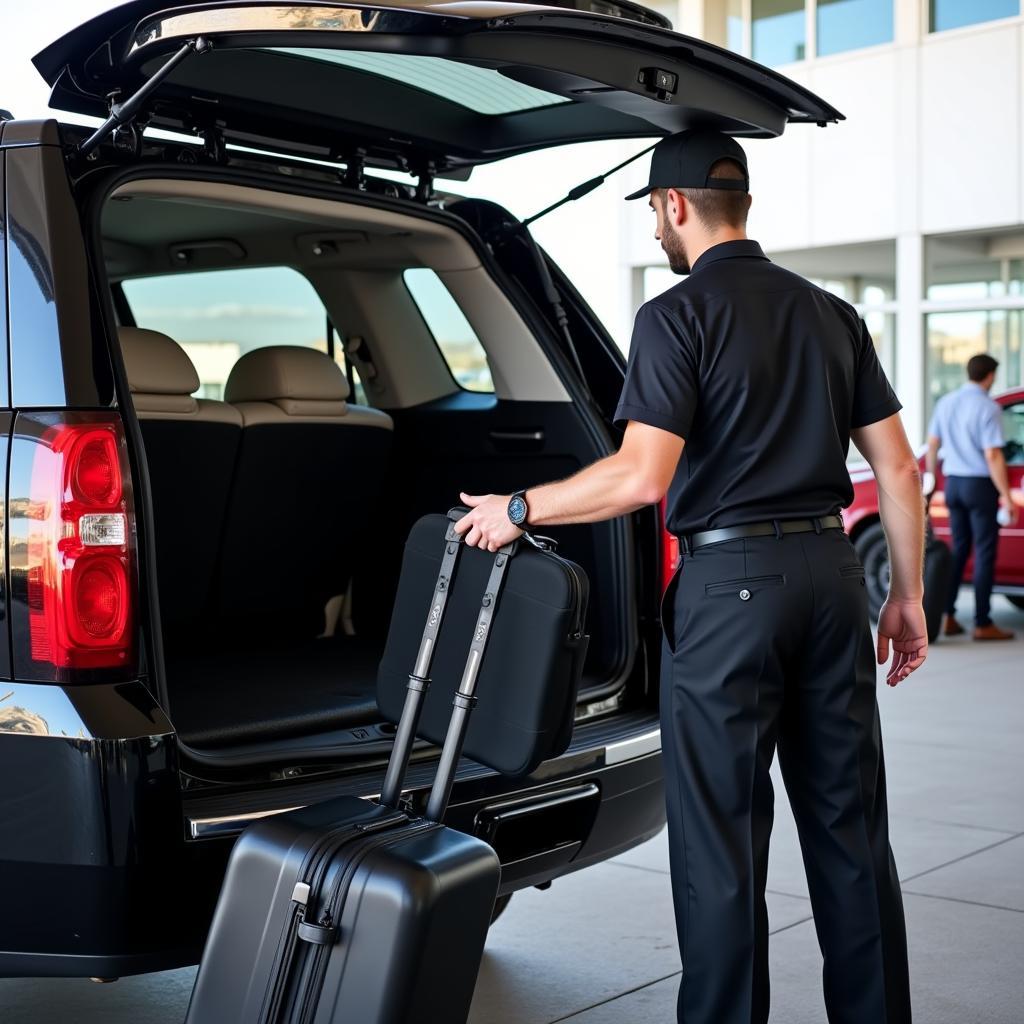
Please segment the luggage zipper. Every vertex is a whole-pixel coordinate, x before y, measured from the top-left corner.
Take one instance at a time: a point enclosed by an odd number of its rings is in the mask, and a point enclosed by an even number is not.
[[[557,544],[552,538],[536,536],[526,533],[526,539],[536,548],[551,557],[562,565],[568,574],[570,582],[571,599],[575,605],[577,621],[573,625],[573,631],[569,635],[569,640],[579,640],[583,634],[583,611],[581,607],[582,595],[582,585],[574,568],[566,559],[558,554],[555,548]]]
[[[324,865],[329,863],[331,853],[360,835],[407,821],[409,817],[403,811],[396,814],[363,822],[349,823],[327,831],[312,845],[305,858],[292,894],[293,907],[286,924],[270,976],[271,984],[259,1019],[261,1024],[277,1020],[298,939],[300,926],[304,923],[309,894],[319,882]]]
[[[576,621],[572,632],[568,638],[572,640],[578,640],[582,637],[583,625],[583,611],[581,606],[582,588],[576,571],[568,561],[553,551],[549,553],[563,565],[568,574],[570,581],[570,588],[575,610]]]
[[[440,823],[424,819],[413,824],[398,836],[387,834],[368,841],[346,866],[332,890],[322,902],[324,909],[317,932],[311,932],[307,941],[315,945],[312,963],[309,968],[309,983],[303,986],[303,1001],[298,1016],[294,1018],[296,1024],[309,1024],[315,1015],[323,985],[330,948],[340,939],[340,925],[336,923],[349,888],[358,868],[370,853],[390,842],[443,827]]]

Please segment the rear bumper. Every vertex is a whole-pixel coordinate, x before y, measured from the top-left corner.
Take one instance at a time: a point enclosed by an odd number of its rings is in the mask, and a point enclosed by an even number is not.
[[[199,960],[234,839],[249,820],[345,791],[372,798],[383,776],[381,770],[273,788],[249,800],[258,804],[233,815],[226,812],[239,794],[181,801],[174,734],[123,740],[104,740],[0,735],[0,764],[6,777],[35,779],[31,804],[10,789],[6,801],[0,865],[5,883],[5,912],[0,921],[0,976],[121,976],[186,966]],[[467,761],[460,765],[446,823],[463,831],[490,837],[503,860],[501,893],[545,882],[616,855],[658,833],[665,821],[658,719],[648,713],[634,713],[580,726],[568,751],[524,779],[506,779]],[[410,766],[406,787],[421,810],[433,773],[433,764],[425,759]]]

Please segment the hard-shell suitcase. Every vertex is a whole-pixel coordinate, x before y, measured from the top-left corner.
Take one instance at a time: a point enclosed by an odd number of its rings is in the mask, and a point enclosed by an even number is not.
[[[934,536],[929,519],[927,526],[927,537],[924,555],[923,603],[925,613],[928,639],[931,644],[938,639],[941,630],[942,620],[952,581],[953,563],[952,553],[946,543]]]
[[[467,1017],[500,876],[500,861],[487,843],[439,824],[446,808],[472,707],[477,675],[507,571],[519,540],[490,557],[491,569],[477,604],[478,611],[438,769],[423,818],[398,808],[401,787],[430,679],[431,663],[458,558],[466,546],[453,527],[457,514],[450,513],[443,532],[435,535],[444,552],[433,592],[423,608],[426,618],[379,804],[348,796],[262,820],[244,831],[232,854],[191,999],[186,1024],[463,1024]]]
[[[502,597],[502,614],[495,621],[487,650],[479,668],[478,689],[479,704],[467,732],[464,755],[512,777],[529,774],[542,762],[562,754],[571,740],[578,690],[589,638],[584,630],[590,585],[582,567],[555,552],[555,541],[527,533],[510,565]],[[420,618],[442,554],[435,541],[446,518],[434,513],[418,520],[409,532],[385,650],[378,669],[377,702],[384,716],[397,723],[402,712],[408,666],[414,657]],[[491,557],[484,548],[466,547],[434,656],[435,682],[425,700],[418,734],[434,742],[441,743],[447,727],[448,713],[465,654],[466,637],[472,628]],[[449,515],[468,512],[467,508],[455,508]]]

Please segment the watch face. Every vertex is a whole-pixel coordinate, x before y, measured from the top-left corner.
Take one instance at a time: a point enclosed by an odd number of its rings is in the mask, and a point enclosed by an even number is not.
[[[508,507],[508,512],[510,520],[517,526],[523,522],[526,516],[527,510],[526,504],[522,497],[517,495],[512,498]]]

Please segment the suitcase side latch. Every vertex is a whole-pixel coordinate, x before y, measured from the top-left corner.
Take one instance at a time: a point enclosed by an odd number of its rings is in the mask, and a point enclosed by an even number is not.
[[[309,883],[297,882],[293,891],[292,900],[300,905],[298,912],[299,919],[296,931],[299,938],[308,942],[319,945],[332,945],[337,941],[339,929],[331,920],[330,914],[325,914],[320,923],[316,924],[309,923],[305,919],[310,891]]]
[[[325,917],[324,921],[319,924],[311,924],[303,920],[298,924],[297,934],[300,939],[318,945],[332,945],[338,940],[339,928],[331,922],[329,917]]]

